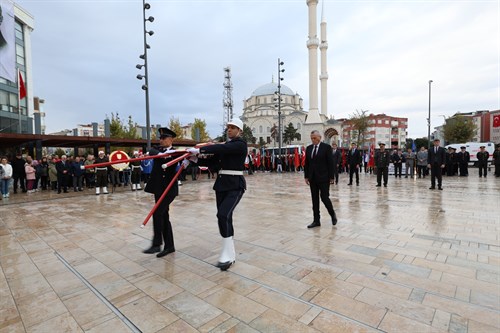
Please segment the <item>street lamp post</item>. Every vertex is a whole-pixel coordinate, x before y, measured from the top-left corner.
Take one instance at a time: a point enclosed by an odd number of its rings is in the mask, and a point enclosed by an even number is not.
[[[140,64],[136,65],[136,69],[142,69],[144,66],[144,75],[138,74],[137,79],[141,80],[144,78],[145,82],[142,86],[142,88],[145,92],[146,116],[146,130],[147,146],[147,150],[150,150],[151,146],[151,127],[150,123],[149,100],[148,68],[147,55],[147,50],[151,47],[147,43],[147,35],[152,36],[155,32],[146,30],[146,21],[153,22],[155,17],[149,16],[146,20],[146,10],[149,10],[151,7],[149,3],[147,3],[143,0],[143,23],[144,45],[144,53],[138,57],[144,60],[144,64]]]
[[[281,111],[281,104],[282,100],[281,95],[281,82],[284,78],[281,77],[281,73],[282,73],[286,70],[280,67],[284,65],[284,61],[283,63],[278,57],[278,89],[275,93],[278,97],[274,99],[276,100],[277,98],[278,105],[277,103],[278,111],[278,137],[279,155],[281,159],[282,138],[282,130]]]
[[[428,114],[428,148],[429,150],[431,146],[430,137],[431,119],[431,83],[434,81],[430,80],[429,81],[429,97]]]

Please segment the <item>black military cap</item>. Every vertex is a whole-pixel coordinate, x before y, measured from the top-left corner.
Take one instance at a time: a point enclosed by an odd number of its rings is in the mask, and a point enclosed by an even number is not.
[[[484,144],[483,146],[480,146],[480,148],[485,148]]]
[[[465,146],[461,146],[460,149],[466,149],[466,147]]]
[[[175,132],[165,127],[161,128],[158,129],[158,130],[160,138],[170,137],[175,138],[176,136]]]

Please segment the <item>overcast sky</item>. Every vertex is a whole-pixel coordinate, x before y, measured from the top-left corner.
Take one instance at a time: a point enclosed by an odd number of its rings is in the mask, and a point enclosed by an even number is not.
[[[325,1],[324,15],[328,25],[328,113],[335,118],[348,118],[356,109],[408,118],[409,137],[426,137],[429,90],[428,80],[432,80],[432,127],[440,125],[444,116],[450,116],[458,111],[500,110],[500,1],[361,1],[344,1]],[[147,15],[156,19],[147,25],[155,34],[147,39],[152,49],[148,51],[151,124],[167,125],[172,115],[185,124],[200,118],[206,121],[209,134],[214,137],[222,133],[224,67],[230,66],[232,71],[234,114],[242,115],[243,100],[249,97],[255,89],[277,76],[277,58],[285,62],[284,84],[303,97],[305,110],[309,108],[308,85],[308,54],[306,49],[308,8],[305,0],[152,0]],[[34,95],[45,99],[47,133],[75,128],[77,124],[101,123],[106,117],[118,113],[123,120],[131,115],[135,122],[145,126],[145,94],[136,75],[142,73],[134,67],[141,62],[138,56],[143,53],[142,0],[105,1],[63,0],[17,0],[18,4],[34,16],[35,26],[32,34]],[[318,9],[318,35],[321,10],[321,0]]]

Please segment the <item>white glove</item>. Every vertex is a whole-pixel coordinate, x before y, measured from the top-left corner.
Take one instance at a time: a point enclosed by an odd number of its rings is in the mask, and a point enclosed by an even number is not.
[[[166,169],[167,168],[167,164],[166,163],[161,165],[162,169]]]
[[[189,166],[190,162],[190,161],[186,159],[185,158],[182,162],[183,167],[186,168]]]
[[[85,166],[81,165],[80,168],[81,170],[85,170]]]
[[[186,149],[186,151],[193,155],[198,155],[200,152],[201,151],[197,148],[190,148]]]

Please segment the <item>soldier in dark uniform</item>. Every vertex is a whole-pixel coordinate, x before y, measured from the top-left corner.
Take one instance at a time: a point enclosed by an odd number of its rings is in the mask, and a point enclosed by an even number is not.
[[[391,157],[389,151],[385,150],[385,143],[379,143],[380,150],[375,153],[375,164],[377,171],[377,187],[381,187],[382,177],[384,182],[384,187],[387,187],[388,179],[388,173],[389,165],[391,161]]]
[[[169,217],[169,206],[178,194],[178,182],[174,182],[173,185],[156,210],[153,214],[153,229],[154,233],[151,247],[143,251],[145,253],[155,253],[160,252],[156,256],[160,258],[175,251],[172,227]],[[143,191],[154,194],[156,203],[164,192],[175,175],[177,165],[168,166],[164,165],[175,158],[167,154],[164,158],[155,158],[153,161],[153,166],[150,178]],[[172,145],[176,133],[167,128],[159,128],[160,146],[153,148],[149,151],[149,155],[153,156],[173,150]],[[161,246],[164,241],[164,247],[161,251]]]
[[[96,195],[100,195],[100,189],[102,186],[103,190],[102,194],[108,194],[107,186],[108,182],[108,167],[104,166],[105,167],[97,167],[95,168],[96,174]],[[98,156],[95,160],[94,163],[96,164],[109,162],[109,158],[105,155],[104,151],[99,151]]]
[[[442,190],[442,170],[445,166],[446,158],[446,152],[444,148],[440,146],[440,140],[435,138],[433,142],[434,146],[429,149],[428,154],[428,168],[431,172],[431,187],[428,189],[435,189],[436,185],[436,179],[437,181],[439,190]]]
[[[243,122],[238,119],[234,119],[227,123],[227,131],[228,141],[224,144],[211,145],[199,148],[189,148],[188,151],[194,155],[200,154],[214,154],[213,158],[209,162],[216,162],[221,166],[213,188],[216,192],[217,215],[218,221],[219,231],[223,239],[223,247],[218,262],[217,267],[224,271],[228,269],[235,261],[235,253],[233,236],[234,232],[232,215],[235,208],[242,197],[246,189],[246,184],[243,174],[245,159],[247,155],[247,144],[240,136],[243,129]],[[198,162],[202,162],[201,158]]]
[[[132,191],[139,190],[141,190],[141,161],[133,161],[135,162],[130,162],[131,172],[131,177]],[[138,158],[140,156],[139,155],[138,151],[134,151],[134,158]]]
[[[463,177],[468,176],[468,164],[470,160],[470,156],[469,152],[466,151],[466,147],[464,146],[463,146],[459,148],[461,148],[461,152],[457,153],[457,158],[459,166],[460,172],[460,176]]]
[[[446,158],[445,169],[443,169],[443,175],[445,172],[447,176],[452,176],[455,174],[454,171],[454,166],[456,162],[456,158],[455,153],[452,147],[449,147],[447,152],[446,153]]]
[[[479,176],[480,177],[482,177],[484,172],[484,177],[488,176],[487,175],[487,166],[488,162],[489,154],[485,149],[485,146],[480,146],[480,150],[476,155],[478,160]]]
[[[496,144],[496,149],[493,154],[493,163],[495,166],[495,177],[500,177],[500,144]]]

